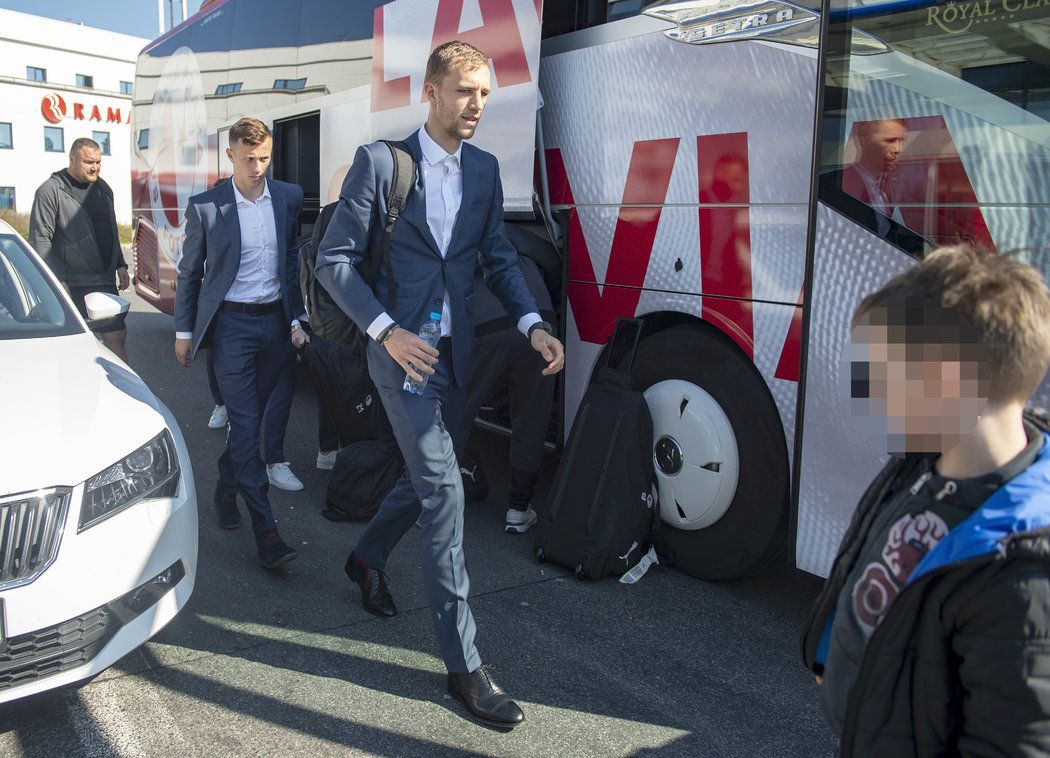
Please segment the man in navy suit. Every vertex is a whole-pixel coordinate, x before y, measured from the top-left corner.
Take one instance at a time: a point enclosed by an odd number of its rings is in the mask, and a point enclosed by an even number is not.
[[[373,283],[363,280],[357,268],[380,238],[393,171],[393,159],[387,146],[379,142],[360,147],[342,186],[340,200],[318,251],[316,278],[368,337],[368,368],[382,399],[406,463],[406,473],[384,501],[346,561],[346,574],[361,587],[364,608],[381,617],[397,614],[383,575],[390,551],[418,519],[420,523],[423,572],[440,649],[448,671],[447,687],[480,721],[509,728],[525,720],[521,709],[493,680],[474,646],[475,624],[467,601],[469,582],[462,550],[464,495],[451,435],[460,429],[472,364],[475,261],[480,257],[486,283],[547,365],[541,371],[550,376],[563,368],[565,351],[542,319],[516,264],[517,254],[504,235],[502,190],[496,158],[463,142],[473,136],[491,87],[487,57],[477,48],[459,41],[437,46],[428,61],[423,87],[430,107],[426,125],[404,141],[416,164],[416,184],[390,237],[390,269],[383,264]],[[441,338],[435,350],[416,335],[431,312],[441,312]],[[406,373],[415,379],[430,375],[423,396],[402,391]]]
[[[214,498],[221,528],[236,529],[241,520],[235,497],[239,491],[250,515],[262,565],[273,570],[298,556],[280,537],[267,495],[269,482],[260,453],[260,423],[269,398],[281,374],[294,359],[294,350],[308,340],[298,321],[304,310],[296,276],[296,250],[294,245],[304,194],[299,186],[266,178],[273,143],[268,127],[256,118],[242,118],[230,129],[227,155],[234,167],[233,179],[190,199],[186,212],[186,235],[179,267],[175,306],[175,354],[182,365],[189,366],[200,346],[209,346],[219,388],[227,408],[229,423],[226,448],[219,461],[219,479]]]

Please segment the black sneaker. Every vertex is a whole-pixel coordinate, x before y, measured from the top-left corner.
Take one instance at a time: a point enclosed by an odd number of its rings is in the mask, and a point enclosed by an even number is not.
[[[281,539],[277,529],[273,529],[256,535],[260,562],[265,568],[273,570],[297,558],[299,554]]]

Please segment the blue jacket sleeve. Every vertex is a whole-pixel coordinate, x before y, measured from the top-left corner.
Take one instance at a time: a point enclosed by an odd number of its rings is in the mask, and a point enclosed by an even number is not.
[[[360,146],[342,186],[339,201],[317,251],[315,277],[344,312],[348,314],[363,332],[385,309],[375,296],[371,286],[362,277],[358,267],[365,261],[369,247],[373,220],[376,214],[376,172],[371,153],[367,146]]]
[[[195,325],[198,299],[203,279],[206,256],[206,239],[199,211],[195,203],[191,201],[187,207],[185,218],[186,231],[182,251],[182,255],[179,261],[174,313],[175,332],[193,332]]]
[[[290,222],[287,234],[285,273],[285,288],[292,319],[299,319],[304,315],[305,309],[299,281],[299,252],[296,244],[298,236],[298,220],[301,216],[303,204],[303,191],[301,187],[293,184],[295,192],[290,208]]]

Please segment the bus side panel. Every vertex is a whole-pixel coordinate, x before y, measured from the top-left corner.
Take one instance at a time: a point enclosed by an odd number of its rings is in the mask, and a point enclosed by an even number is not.
[[[779,409],[788,444],[792,448],[798,374],[799,326],[803,288],[815,68],[811,50],[753,43],[695,46],[674,42],[657,33],[634,36],[624,32],[623,39],[544,57],[541,68],[545,147],[552,203],[569,207],[568,350],[573,357],[566,374],[566,427],[570,425],[602,345],[609,338],[616,317],[673,312],[708,321],[729,336],[762,374]],[[607,25],[608,29],[628,27],[626,21]]]

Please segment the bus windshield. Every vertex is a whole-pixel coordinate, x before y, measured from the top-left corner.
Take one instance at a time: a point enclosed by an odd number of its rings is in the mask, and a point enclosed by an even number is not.
[[[973,0],[933,3],[900,2],[876,4],[837,0],[832,5],[824,118],[825,140],[821,154],[821,199],[904,250],[919,255],[931,246],[963,242],[1022,255],[1047,274],[1046,253],[1050,226],[1050,5],[1040,0]],[[845,43],[858,30],[879,43],[860,53]]]

